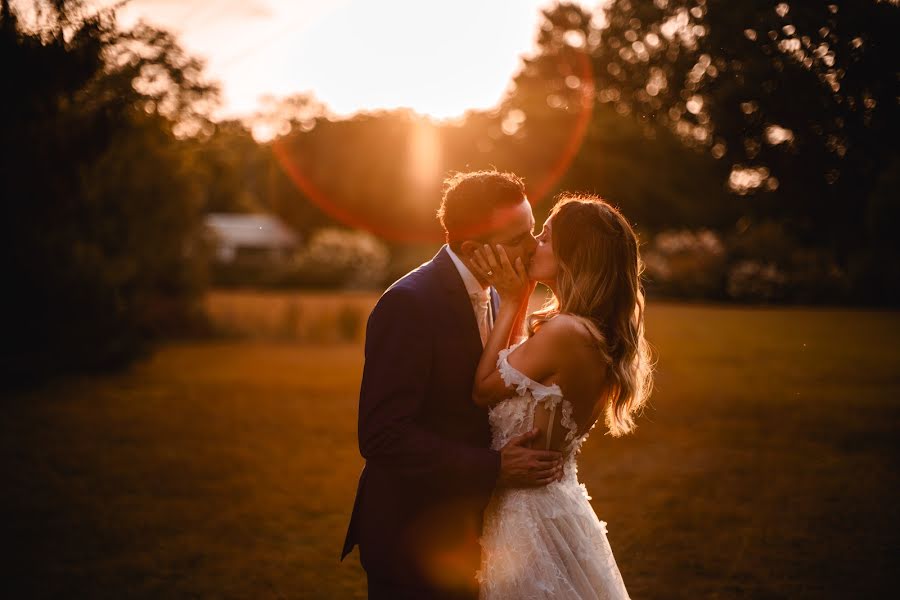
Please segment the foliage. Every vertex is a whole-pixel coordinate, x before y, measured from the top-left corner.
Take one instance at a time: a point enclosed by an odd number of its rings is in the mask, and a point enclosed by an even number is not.
[[[648,291],[670,296],[715,299],[721,299],[727,259],[724,245],[719,237],[712,230],[704,229],[699,231],[683,230],[668,230],[661,232],[654,238],[653,243],[641,252],[646,266],[645,274],[648,284]]]
[[[316,232],[298,258],[296,271],[293,277],[296,281],[308,286],[325,287],[371,288],[383,285],[390,256],[386,246],[372,235],[365,232],[334,228],[326,228]]]
[[[293,169],[301,205],[315,204],[329,219],[376,233],[397,249],[413,240],[440,239],[432,213],[440,193],[438,182],[449,171],[493,166],[523,174],[539,223],[546,215],[550,198],[562,189],[595,191],[617,205],[645,232],[707,228],[727,237],[738,222],[755,228],[777,223],[800,254],[816,255],[814,270],[843,274],[824,288],[834,301],[896,302],[900,295],[900,277],[895,269],[878,267],[884,254],[899,256],[891,229],[877,215],[889,216],[898,210],[896,185],[887,181],[896,162],[897,106],[896,49],[897,5],[882,2],[728,3],[717,0],[615,0],[593,14],[567,1],[544,10],[535,52],[526,59],[497,110],[468,113],[463,121],[437,124],[406,111],[378,113],[337,121],[312,98],[295,99],[290,108],[303,116],[270,128],[281,133],[271,145],[282,150],[281,168]],[[779,263],[784,271],[800,272],[810,260],[787,257]],[[741,255],[748,261],[764,261],[765,249],[757,245],[760,255]],[[724,276],[716,295],[726,294]]]
[[[830,0],[797,3],[759,2],[732,3],[721,0],[657,0],[650,2],[616,1],[605,10],[606,26],[594,51],[596,70],[606,92],[600,99],[678,132],[688,143],[706,149],[729,165],[729,185],[734,193],[761,196],[758,206],[770,217],[773,210],[794,221],[793,227],[825,227],[810,235],[830,236],[851,217],[840,209],[848,194],[869,196],[873,176],[883,171],[891,155],[898,128],[897,99],[900,83],[895,76],[900,49],[895,34],[900,21],[900,12],[894,4],[872,0],[845,2]],[[765,169],[754,176],[748,169]]]
[[[324,289],[373,289],[386,286],[391,256],[389,248],[376,237],[364,231],[335,227],[326,227],[313,232],[302,250],[289,257],[274,259],[264,257],[240,258],[224,263],[214,262],[211,271],[213,285],[225,288],[301,288]]]
[[[724,300],[729,299],[742,302],[768,303],[777,302],[812,304],[844,302],[850,297],[849,274],[838,265],[833,253],[819,248],[804,246],[781,223],[770,221],[751,226],[748,219],[739,220],[737,230],[722,236],[708,229],[694,230],[666,230],[658,233],[642,251],[646,268],[645,275],[648,292],[668,297]]]
[[[215,89],[201,80],[201,64],[185,56],[170,35],[142,24],[130,31],[117,30],[114,9],[102,10],[88,17],[81,2],[39,3],[39,27],[22,23],[7,1],[0,7],[0,52],[4,65],[5,93],[0,96],[0,192],[14,227],[5,238],[4,269],[14,288],[6,298],[13,325],[4,337],[5,353],[15,358],[4,365],[7,383],[72,369],[98,368],[122,363],[141,353],[153,337],[170,326],[181,325],[193,318],[198,292],[203,284],[204,248],[199,243],[201,184],[193,175],[194,156],[178,136],[198,132],[208,125],[203,113],[215,98]]]
[[[563,178],[552,188],[552,193],[568,189],[594,191],[617,205],[643,229],[656,230],[673,227],[720,227],[734,222],[739,213],[719,180],[721,166],[709,156],[691,152],[673,132],[655,126],[645,118],[636,118],[628,104],[609,100],[621,97],[605,68],[602,55],[597,55],[604,34],[593,16],[577,4],[562,3],[544,12],[538,35],[538,50],[526,59],[504,107],[511,113],[519,111],[525,116],[522,127],[513,137],[509,153],[516,158],[524,154],[547,154],[545,139],[569,130],[573,115],[589,113],[590,117],[578,154]]]
[[[892,227],[873,227],[872,213],[894,214],[900,205],[896,185],[887,189],[881,184],[896,167],[900,86],[898,71],[900,11],[896,2],[819,0],[814,2],[729,2],[725,0],[614,0],[592,15],[576,4],[563,2],[547,10],[539,38],[540,50],[520,77],[537,90],[533,107],[545,102],[570,108],[586,84],[553,67],[554,57],[581,52],[592,60],[592,92],[600,106],[606,106],[645,134],[644,156],[667,156],[673,160],[646,160],[633,150],[622,149],[612,157],[590,136],[566,181],[582,187],[592,179],[579,168],[591,162],[598,165],[593,179],[643,225],[651,228],[706,224],[724,231],[741,216],[753,223],[780,222],[795,244],[826,256],[848,274],[855,299],[894,303],[900,295],[900,278],[895,269],[875,269],[882,252],[897,256]],[[618,159],[644,169],[643,185],[627,182],[623,191],[602,175],[605,161]],[[667,151],[671,135],[700,154],[692,158]],[[630,180],[631,170],[626,166],[615,175]],[[694,180],[670,187],[687,173]]]
[[[684,297],[799,302],[900,303],[900,248],[895,230],[898,219],[897,41],[898,7],[890,1],[730,2],[723,0],[614,0],[593,13],[565,1],[543,10],[535,51],[524,60],[497,109],[471,112],[457,121],[437,122],[403,109],[338,119],[310,94],[268,99],[253,120],[212,123],[208,117],[218,98],[198,62],[183,53],[173,35],[141,23],[128,32],[117,28],[114,9],[90,14],[78,0],[43,1],[37,22],[24,24],[6,0],[0,0],[0,56],[7,92],[0,95],[0,191],[15,227],[5,239],[4,265],[17,289],[7,297],[8,313],[16,315],[6,346],[17,357],[8,370],[24,374],[106,365],[135,356],[155,334],[189,317],[204,281],[204,247],[200,233],[201,212],[272,212],[313,244],[298,262],[272,273],[240,274],[241,283],[363,287],[387,283],[431,256],[442,237],[435,215],[442,179],[452,171],[495,167],[523,174],[538,223],[545,218],[554,195],[563,189],[596,192],[620,207],[652,243],[646,248],[651,291]],[[700,242],[672,252],[665,236],[697,236],[701,230],[721,241],[723,252],[711,253]],[[362,251],[358,265],[343,249],[330,256],[332,243]]]

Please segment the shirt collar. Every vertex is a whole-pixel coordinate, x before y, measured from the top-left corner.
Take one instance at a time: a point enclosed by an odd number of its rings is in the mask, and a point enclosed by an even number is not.
[[[489,289],[482,286],[469,269],[448,245],[447,252],[457,269],[464,283],[469,295],[481,297],[486,300],[490,298]]]

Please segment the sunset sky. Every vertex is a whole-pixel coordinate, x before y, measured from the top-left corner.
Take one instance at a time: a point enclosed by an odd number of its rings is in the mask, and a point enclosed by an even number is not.
[[[553,4],[553,0],[454,0],[445,2],[414,0],[134,0],[119,12],[122,25],[129,26],[141,18],[179,33],[183,46],[194,55],[205,58],[209,75],[222,83],[224,101],[219,116],[243,116],[253,113],[262,94],[281,96],[310,90],[340,116],[367,109],[408,107],[441,119],[461,116],[468,108],[487,108],[497,103],[519,65],[520,55],[533,49],[540,8]],[[112,0],[90,0],[92,5],[108,5]]]

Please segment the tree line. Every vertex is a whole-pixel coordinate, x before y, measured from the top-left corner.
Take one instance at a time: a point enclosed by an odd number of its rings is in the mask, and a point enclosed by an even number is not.
[[[734,278],[776,273],[784,300],[892,304],[900,300],[898,259],[898,127],[898,4],[878,0],[732,3],[725,0],[615,0],[596,12],[564,1],[542,12],[535,51],[524,59],[500,106],[441,123],[402,109],[338,118],[309,94],[269,100],[251,120],[213,122],[210,117],[219,97],[201,62],[185,54],[172,34],[143,23],[127,31],[117,25],[114,8],[97,11],[76,0],[35,0],[36,17],[25,22],[7,0],[0,3],[0,62],[6,86],[0,97],[0,192],[9,215],[4,262],[14,291],[5,295],[10,325],[6,343],[8,380],[35,379],[47,373],[121,365],[146,351],[159,336],[200,326],[199,298],[208,282],[208,247],[201,227],[204,213],[216,211],[274,212],[304,236],[329,227],[365,228],[381,238],[394,258],[432,247],[441,239],[435,216],[442,178],[450,171],[494,167],[523,174],[540,223],[556,193],[564,189],[596,192],[617,204],[633,220],[660,266],[650,289],[725,300]],[[710,272],[700,288],[665,281],[666,273],[696,273],[699,268]],[[261,143],[252,134],[262,126],[271,134]],[[805,282],[794,296],[785,281]]]

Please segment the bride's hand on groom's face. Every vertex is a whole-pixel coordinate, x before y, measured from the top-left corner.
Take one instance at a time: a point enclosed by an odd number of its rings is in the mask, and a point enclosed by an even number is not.
[[[510,261],[505,248],[499,244],[493,247],[486,244],[480,249],[476,249],[473,254],[473,263],[480,277],[488,281],[497,291],[502,302],[519,301],[531,294],[534,286],[533,282],[529,279],[526,268],[521,258],[517,257],[514,262]]]

